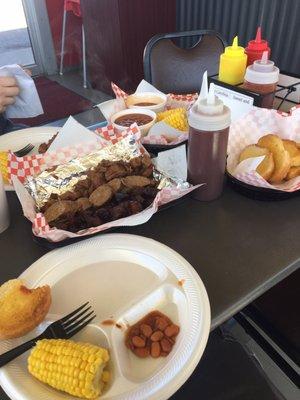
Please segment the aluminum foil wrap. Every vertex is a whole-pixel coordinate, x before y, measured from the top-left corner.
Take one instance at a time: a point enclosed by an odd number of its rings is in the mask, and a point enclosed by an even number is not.
[[[38,210],[49,200],[52,194],[61,195],[72,190],[77,183],[87,177],[86,172],[92,168],[97,166],[102,160],[115,161],[129,161],[133,158],[137,157],[141,155],[140,145],[133,136],[129,135],[124,138],[115,144],[109,145],[97,151],[82,157],[73,159],[67,163],[56,166],[55,169],[46,170],[34,177],[29,177],[26,182],[25,186],[35,201]],[[173,187],[185,189],[192,186],[186,182],[169,177],[154,169],[154,179],[159,180],[158,190],[167,187]]]

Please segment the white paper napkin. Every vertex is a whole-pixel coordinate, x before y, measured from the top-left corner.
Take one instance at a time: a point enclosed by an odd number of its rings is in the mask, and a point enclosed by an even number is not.
[[[186,181],[187,177],[187,167],[186,146],[184,145],[172,149],[161,152],[159,152],[157,157],[154,161],[156,166],[159,171],[163,172],[169,176]]]
[[[18,83],[20,90],[20,94],[16,98],[14,104],[10,105],[6,108],[5,115],[9,118],[25,118],[34,117],[38,115],[43,114],[43,110],[38,93],[36,89],[35,84],[32,78],[26,74],[26,73],[17,63],[12,65],[8,65],[0,68],[0,76],[11,76],[15,77]]]
[[[99,139],[97,135],[93,132],[86,128],[78,122],[77,122],[71,115],[60,130],[57,136],[46,152],[55,151],[61,148],[73,145],[79,143],[89,143],[93,141],[97,142]]]
[[[142,80],[138,86],[135,93],[151,92],[156,93],[163,95],[164,95],[164,93],[155,88],[155,87],[146,81],[144,80]]]
[[[167,124],[163,121],[162,121],[155,123],[150,129],[147,136],[163,136],[170,140],[171,141],[173,141],[181,136],[183,134],[187,132],[180,131]]]

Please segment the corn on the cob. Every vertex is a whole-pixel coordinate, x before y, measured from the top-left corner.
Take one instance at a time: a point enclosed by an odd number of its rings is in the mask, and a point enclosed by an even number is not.
[[[162,112],[157,114],[158,120],[158,121],[162,121],[166,123],[174,128],[182,131],[186,131],[188,130],[188,126],[186,110],[183,108],[175,108],[177,109],[173,109]]]
[[[9,183],[8,176],[8,171],[7,167],[8,161],[8,153],[6,152],[0,152],[0,171],[2,175],[4,183]]]
[[[170,115],[176,112],[180,112],[184,114],[186,113],[185,109],[183,108],[174,108],[176,109],[172,109],[161,112],[157,114],[157,120],[158,122],[163,120]]]
[[[103,371],[109,360],[109,354],[107,350],[91,344],[75,342],[70,340],[56,339],[44,339],[37,342],[28,359],[28,368],[30,373],[35,377],[44,383],[46,383],[54,388],[82,398],[93,399],[99,396],[102,392],[105,383],[109,381],[109,375],[108,371]]]
[[[188,126],[187,119],[186,115],[181,112],[177,112],[171,114],[163,120],[166,123],[174,128],[179,130],[182,131],[186,131],[188,130]]]

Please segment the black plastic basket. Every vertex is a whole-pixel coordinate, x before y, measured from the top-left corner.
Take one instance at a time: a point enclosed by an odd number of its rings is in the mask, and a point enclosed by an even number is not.
[[[230,173],[226,172],[227,176],[227,181],[230,186],[237,192],[247,197],[255,200],[266,201],[278,201],[290,199],[295,197],[300,196],[300,190],[292,192],[287,192],[266,188],[254,186],[241,181],[234,177]]]

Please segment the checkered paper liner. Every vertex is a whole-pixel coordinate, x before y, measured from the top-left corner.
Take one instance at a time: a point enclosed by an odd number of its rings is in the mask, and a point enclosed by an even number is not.
[[[114,130],[113,125],[110,124],[105,127],[107,129],[101,128],[96,128],[95,133],[105,139],[111,141],[114,145],[118,140],[119,139],[124,137],[127,135],[126,131],[122,131]],[[160,137],[153,135],[149,135],[151,136],[143,137],[142,139],[142,143],[145,144],[163,144],[167,145],[170,144],[167,140],[167,139],[163,137],[164,136]],[[178,144],[185,140],[187,140],[187,136],[188,135],[184,134],[177,139],[173,141],[172,140],[172,145]],[[136,139],[140,139],[140,131],[137,129],[133,129],[133,133],[134,133]],[[137,133],[139,136],[139,138],[137,138]]]
[[[292,108],[290,113],[280,113],[275,110],[271,110],[260,108],[253,108],[247,115],[233,123],[230,128],[228,148],[228,152],[227,169],[229,173],[239,180],[253,186],[279,190],[289,192],[293,192],[300,189],[300,176],[282,183],[273,185],[269,183],[264,179],[254,170],[242,170],[239,168],[238,172],[235,172],[238,165],[239,156],[242,150],[247,146],[251,144],[256,144],[260,137],[270,133],[274,133],[283,139],[289,139],[300,143],[300,106]]]
[[[14,173],[13,179],[18,181],[14,183],[15,189],[22,205],[24,214],[32,223],[32,228],[34,235],[41,237],[53,242],[58,242],[70,238],[85,236],[106,230],[114,227],[123,226],[132,226],[141,224],[147,222],[158,209],[158,207],[180,198],[199,186],[195,186],[187,188],[167,187],[159,191],[151,206],[139,213],[122,219],[117,220],[95,227],[83,230],[78,233],[74,233],[49,227],[43,214],[35,212],[35,205],[33,199],[22,184],[25,178],[40,172],[51,164],[51,166],[58,165],[57,162],[61,159],[63,163],[73,157],[74,146],[67,149],[61,149],[51,154],[47,154],[27,157],[17,160],[19,164],[20,169],[15,171],[23,171],[23,174]],[[123,139],[128,135],[132,135],[139,143],[140,133],[138,126],[134,123],[127,131],[117,132],[110,126],[99,129],[97,133],[105,140],[98,143],[98,149],[104,146],[114,144]],[[33,162],[33,160],[39,160],[38,166],[38,170],[34,170],[34,166],[25,171],[25,165],[28,160],[24,161],[24,158],[29,159]],[[140,149],[141,153],[147,153],[141,144]]]
[[[171,94],[167,94],[167,100],[166,107],[167,109],[180,108],[184,108],[188,111],[198,97],[198,93],[186,94],[175,94],[169,93]],[[142,143],[144,144],[167,145],[165,146],[172,145],[176,145],[182,143],[187,140],[187,133],[184,133],[172,140],[173,141],[168,141],[164,135],[148,135],[142,138]],[[126,99],[129,95],[121,89],[115,84],[111,83],[112,89],[117,99]]]
[[[17,157],[13,152],[9,151],[8,154],[8,166],[7,164],[9,182],[12,183],[12,178],[17,177],[23,183],[27,177],[34,176],[40,173],[44,170],[53,166],[66,163],[72,159],[88,154],[103,147],[103,145],[100,141],[96,143],[91,141],[91,142],[76,144],[75,145],[61,148],[57,151],[49,152],[43,154],[39,154],[21,157]]]
[[[113,91],[115,94],[116,98],[120,98],[125,99],[128,97],[128,94],[117,86],[117,85],[112,82],[111,83],[111,87]]]
[[[186,94],[171,94],[171,93],[167,95],[167,108],[175,108],[182,107],[186,109],[187,110],[189,110],[194,103],[196,101],[198,97],[198,93]]]
[[[50,228],[45,219],[44,215],[40,213],[37,213],[33,221],[33,231],[34,235],[44,238],[52,242],[58,242],[70,238],[82,237],[104,231],[111,228],[126,226],[133,226],[142,224],[147,222],[158,209],[158,207],[180,198],[194,190],[199,186],[194,186],[187,189],[169,188],[163,188],[156,196],[151,206],[137,214],[124,218],[109,222],[100,226],[90,228],[74,233],[54,228]]]
[[[103,139],[104,139],[112,144],[114,144],[126,137],[128,135],[128,131],[127,130],[121,131],[117,130],[113,127],[114,126],[110,124],[106,126],[101,128],[97,128],[95,131],[96,134]],[[137,125],[133,124],[130,128],[130,133],[134,136],[137,141],[139,141],[141,136],[140,131]]]

